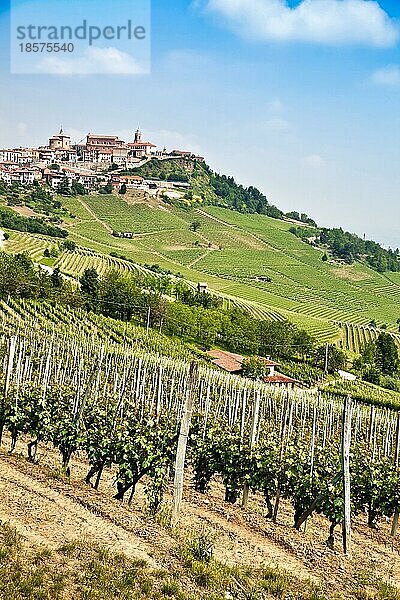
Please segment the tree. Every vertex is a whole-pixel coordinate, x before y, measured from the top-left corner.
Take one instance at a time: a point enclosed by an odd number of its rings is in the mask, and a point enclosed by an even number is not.
[[[71,188],[70,183],[67,177],[63,176],[59,183],[57,187],[57,193],[61,195],[68,196],[72,195],[71,194]]]
[[[243,363],[242,373],[244,377],[256,380],[262,380],[269,375],[269,369],[266,363],[265,359],[257,356],[251,356],[253,357],[246,358]]]
[[[99,281],[99,276],[95,268],[87,268],[80,279],[81,290],[82,294],[86,297],[86,306],[88,310],[92,310],[96,308],[98,303],[99,295],[100,282]]]
[[[76,195],[87,195],[87,191],[83,184],[79,182],[75,181],[72,182],[71,190],[71,194],[75,196]]]
[[[113,270],[102,277],[100,284],[100,305],[102,313],[113,318],[130,321],[139,303],[139,298],[140,292],[136,284],[135,278],[131,275],[126,273],[122,273],[117,270]]]
[[[56,267],[51,275],[51,281],[54,288],[61,288],[63,284],[63,280],[61,272],[59,268],[60,267]]]
[[[199,221],[195,221],[191,223],[190,228],[191,231],[195,232],[201,227],[201,223]]]
[[[127,193],[127,187],[126,183],[123,183],[119,191],[119,194],[124,195]]]
[[[393,376],[397,371],[399,367],[399,354],[394,340],[390,334],[386,333],[380,333],[375,343],[376,347],[376,365],[384,375],[388,375]]]
[[[327,253],[324,253],[322,257],[322,261],[325,262],[329,261],[328,260],[328,256]]]
[[[99,193],[104,195],[108,195],[113,193],[113,187],[111,181],[104,185],[106,186],[100,188]]]
[[[74,252],[76,248],[76,244],[74,241],[70,240],[65,240],[67,241],[63,242],[63,248],[68,251],[73,252]]]
[[[373,384],[375,385],[379,385],[380,383],[381,375],[380,371],[376,366],[372,365],[367,365],[364,369],[362,374],[363,380]]]

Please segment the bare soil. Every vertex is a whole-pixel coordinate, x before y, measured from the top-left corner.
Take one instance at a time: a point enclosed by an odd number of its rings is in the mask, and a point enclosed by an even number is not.
[[[357,519],[353,525],[353,549],[351,558],[344,557],[341,551],[339,527],[337,533],[337,549],[329,550],[325,543],[328,533],[328,521],[317,515],[309,519],[306,533],[294,531],[292,524],[293,512],[289,503],[282,501],[277,525],[265,519],[262,498],[251,495],[248,508],[224,503],[222,485],[215,480],[209,494],[202,495],[194,491],[189,473],[186,478],[183,508],[179,531],[173,531],[161,525],[146,514],[143,488],[140,484],[132,506],[113,500],[115,472],[106,471],[98,493],[82,482],[88,468],[84,457],[75,457],[72,462],[70,480],[59,473],[60,460],[57,452],[42,445],[37,466],[26,461],[26,446],[20,441],[15,455],[9,457],[4,447],[0,453],[0,520],[11,523],[30,543],[53,549],[71,541],[80,540],[100,543],[111,550],[125,553],[128,557],[145,559],[152,567],[172,569],[175,560],[173,550],[177,545],[177,539],[186,537],[189,531],[198,530],[204,527],[215,536],[215,557],[229,564],[245,564],[254,567],[265,565],[284,569],[299,578],[319,583],[336,598],[352,598],[358,582],[364,575],[372,573],[400,588],[400,541],[390,537],[390,523],[384,522],[377,531],[367,528],[364,518]],[[167,510],[171,503],[170,489],[165,501]]]
[[[27,217],[40,217],[41,215],[30,208],[26,206],[14,206],[9,208],[13,209],[12,210],[22,216]]]

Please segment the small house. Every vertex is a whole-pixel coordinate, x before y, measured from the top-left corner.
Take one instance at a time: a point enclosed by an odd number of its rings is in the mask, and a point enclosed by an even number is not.
[[[245,356],[218,349],[207,351],[208,356],[212,359],[212,363],[216,366],[229,373],[241,375],[243,368],[243,364],[246,358]],[[279,387],[292,388],[301,385],[299,381],[280,373],[275,369],[280,364],[268,358],[259,357],[265,362],[269,374],[263,379],[264,383]]]
[[[199,282],[197,286],[197,291],[200,293],[206,293],[208,290],[208,284],[204,282]]]

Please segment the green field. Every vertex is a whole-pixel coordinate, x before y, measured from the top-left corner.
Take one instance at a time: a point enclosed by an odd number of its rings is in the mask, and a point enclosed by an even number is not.
[[[120,196],[89,196],[82,198],[63,198],[62,203],[76,216],[67,223],[71,238],[79,245],[78,256],[61,255],[56,263],[65,273],[79,276],[88,265],[95,266],[101,272],[111,268],[133,268],[128,263],[110,258],[110,252],[117,252],[140,264],[156,264],[175,273],[180,273],[191,282],[205,281],[213,291],[226,297],[227,301],[244,308],[259,318],[289,319],[306,328],[321,341],[336,340],[353,352],[357,352],[364,342],[375,337],[380,327],[385,326],[395,334],[398,330],[397,320],[400,316],[400,277],[396,274],[380,274],[359,263],[346,265],[331,261],[323,262],[321,251],[303,242],[288,231],[292,224],[260,215],[247,215],[217,207],[186,210],[161,204],[157,207],[145,203],[129,204]],[[41,237],[18,234],[5,245],[12,251],[28,250],[37,260],[49,244]],[[111,231],[133,232],[133,240],[113,237]],[[190,226],[195,220],[201,224],[196,232],[191,231]],[[377,323],[377,330],[368,326],[373,319]]]

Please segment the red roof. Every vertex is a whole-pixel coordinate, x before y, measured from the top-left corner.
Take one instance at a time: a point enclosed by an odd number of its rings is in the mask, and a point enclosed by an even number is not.
[[[156,145],[152,143],[143,141],[144,142],[132,142],[127,144],[127,146],[132,147],[140,147],[145,146],[152,147],[156,147]]]
[[[242,370],[243,363],[246,357],[241,355],[218,349],[214,349],[206,353],[215,360],[211,361],[217,366],[229,372],[238,372]],[[266,366],[276,367],[279,364],[266,358],[258,357],[265,362]]]
[[[239,372],[242,370],[243,362],[246,358],[244,356],[221,350],[215,349],[206,353],[215,360],[211,361],[217,366],[231,373]]]
[[[291,384],[299,383],[299,381],[284,375],[278,372],[275,372],[274,375],[264,378],[264,382],[269,383],[274,383]]]

